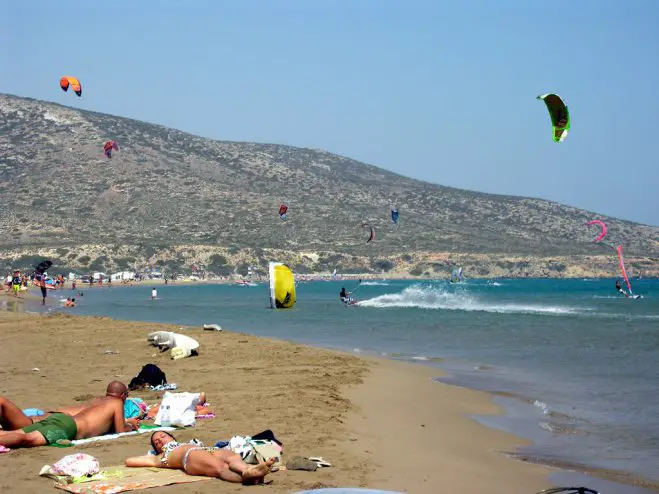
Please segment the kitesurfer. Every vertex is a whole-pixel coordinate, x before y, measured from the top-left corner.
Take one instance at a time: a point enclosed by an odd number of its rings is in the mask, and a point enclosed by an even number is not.
[[[352,299],[349,297],[350,293],[351,292],[346,292],[346,291],[345,287],[342,287],[340,294],[340,298],[342,302],[347,304],[347,303],[351,302]]]

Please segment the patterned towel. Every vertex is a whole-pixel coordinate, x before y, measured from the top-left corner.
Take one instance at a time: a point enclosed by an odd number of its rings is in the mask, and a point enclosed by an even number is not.
[[[102,469],[100,475],[107,475],[105,479],[79,484],[70,484],[54,483],[55,487],[76,494],[114,494],[134,490],[145,489],[183,483],[187,483],[211,480],[211,477],[194,476],[188,475],[180,470],[160,468],[133,468],[122,466],[115,466]]]

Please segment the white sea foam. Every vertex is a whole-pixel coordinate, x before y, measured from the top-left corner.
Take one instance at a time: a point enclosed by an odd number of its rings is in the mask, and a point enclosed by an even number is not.
[[[402,292],[387,294],[358,302],[357,306],[376,308],[413,308],[491,312],[498,313],[530,313],[560,315],[579,313],[573,308],[553,305],[531,304],[519,304],[481,300],[477,297],[465,291],[459,292],[451,292],[442,287],[416,285],[405,288]]]
[[[550,411],[548,406],[545,402],[538,400],[533,401],[533,405],[541,410],[543,414],[548,415]]]

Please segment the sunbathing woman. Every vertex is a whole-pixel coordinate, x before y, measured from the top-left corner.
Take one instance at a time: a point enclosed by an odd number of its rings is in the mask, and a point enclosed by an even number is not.
[[[274,463],[276,459],[270,459],[266,462],[255,465],[250,465],[244,462],[239,455],[228,450],[212,447],[205,447],[198,444],[188,443],[180,443],[169,433],[162,431],[155,431],[151,437],[151,445],[158,455],[151,455],[127,458],[124,463],[129,467],[154,467],[180,469],[190,475],[215,477],[229,482],[249,484],[258,484],[263,483],[265,476],[270,472],[270,468]]]

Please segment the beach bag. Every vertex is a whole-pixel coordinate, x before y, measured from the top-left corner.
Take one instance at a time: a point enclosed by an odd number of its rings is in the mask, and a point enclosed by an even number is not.
[[[100,472],[100,466],[98,460],[92,456],[81,453],[76,454],[67,455],[55,463],[50,467],[51,472],[60,475],[70,476],[74,477],[95,475]]]
[[[199,403],[200,399],[200,393],[190,393],[186,392],[178,393],[165,392],[159,408],[154,422],[156,425],[180,427],[194,426],[196,423],[196,407]]]
[[[150,363],[143,366],[141,370],[129,383],[129,389],[134,390],[146,386],[155,386],[167,384],[166,375],[158,366]]]
[[[281,449],[275,442],[266,440],[248,440],[244,448],[238,452],[245,463],[252,464],[257,464],[266,461],[271,458],[275,458],[275,464],[280,463],[282,454]]]
[[[275,464],[281,463],[282,448],[276,442],[268,440],[254,440],[253,438],[251,442],[254,453],[255,464],[256,463],[264,462],[271,458],[275,458]],[[247,463],[251,462],[245,461]]]

